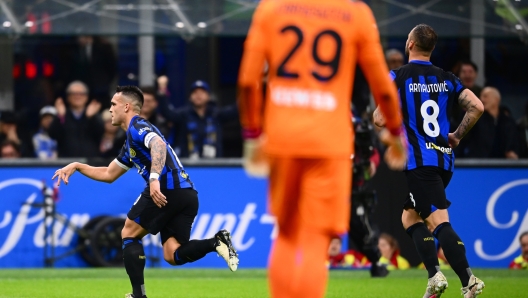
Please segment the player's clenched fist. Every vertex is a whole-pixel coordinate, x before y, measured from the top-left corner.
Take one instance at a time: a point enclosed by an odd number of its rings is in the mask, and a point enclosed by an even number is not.
[[[380,140],[388,146],[384,156],[385,161],[389,167],[393,170],[403,170],[406,164],[407,160],[407,153],[406,142],[404,138],[403,134],[396,136],[392,135],[388,130],[385,129],[380,132]]]

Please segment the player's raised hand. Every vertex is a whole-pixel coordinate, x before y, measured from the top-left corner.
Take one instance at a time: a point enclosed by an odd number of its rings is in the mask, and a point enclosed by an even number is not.
[[[150,187],[150,195],[154,203],[160,208],[161,208],[167,204],[167,201],[165,196],[161,193],[159,180],[155,179],[151,179],[149,183]]]
[[[388,146],[384,157],[385,161],[391,170],[403,170],[406,164],[407,160],[407,153],[406,142],[404,138],[403,134],[396,136],[392,135],[388,130],[385,129],[380,132],[380,140]]]
[[[76,171],[77,167],[77,162],[71,163],[66,166],[62,168],[57,170],[53,176],[52,179],[53,181],[56,177],[57,179],[57,186],[60,186],[61,181],[63,181],[67,186],[69,182],[69,177]]]
[[[448,136],[448,140],[449,146],[453,149],[455,149],[459,144],[461,140],[456,137],[454,133],[449,133]]]

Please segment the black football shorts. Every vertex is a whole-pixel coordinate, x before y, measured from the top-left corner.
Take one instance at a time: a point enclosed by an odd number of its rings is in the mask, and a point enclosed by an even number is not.
[[[448,185],[452,177],[453,173],[438,167],[432,166],[425,166],[411,170],[405,171],[406,176],[410,193],[405,202],[403,208],[406,209],[413,209],[419,214],[422,219],[426,219],[433,212],[438,209],[446,209],[452,204],[446,197],[445,189]]]
[[[193,222],[197,214],[199,205],[197,191],[191,188],[187,188],[168,190],[163,189],[162,193],[166,196],[167,204],[161,208],[156,205],[150,196],[150,189],[146,188],[128,212],[127,217],[140,225],[150,233],[154,235],[160,232],[162,244],[166,242],[168,238],[173,237],[181,244],[188,243]]]

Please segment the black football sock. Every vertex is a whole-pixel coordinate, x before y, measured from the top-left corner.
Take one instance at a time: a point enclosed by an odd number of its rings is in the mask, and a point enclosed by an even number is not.
[[[210,239],[198,240],[192,240],[180,246],[174,253],[174,258],[176,265],[182,265],[189,262],[193,262],[204,257],[208,253],[215,251],[217,241],[214,237]]]
[[[446,258],[450,265],[459,277],[463,287],[467,286],[472,273],[466,257],[466,252],[464,244],[454,230],[449,222],[444,222],[436,227],[435,231],[433,232],[434,236],[438,239],[443,250]]]
[[[144,270],[146,259],[142,243],[140,239],[132,238],[124,238],[122,243],[123,253],[124,262],[126,271],[129,276],[130,281],[133,289],[133,293],[134,297],[138,298],[145,297],[144,274]]]
[[[428,278],[432,277],[440,270],[434,238],[423,222],[420,222],[413,225],[407,229],[407,232],[414,242],[417,250],[428,272]]]

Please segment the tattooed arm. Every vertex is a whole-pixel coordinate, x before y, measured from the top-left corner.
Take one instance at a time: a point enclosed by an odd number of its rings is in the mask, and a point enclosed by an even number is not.
[[[456,148],[461,140],[470,130],[472,128],[483,113],[484,109],[483,105],[479,98],[471,91],[469,89],[465,89],[460,95],[458,99],[459,104],[466,112],[461,122],[455,132],[449,134],[449,143],[452,148]]]
[[[162,172],[166,162],[167,146],[163,140],[159,136],[155,136],[150,142],[151,166],[149,182],[150,190],[151,197],[156,205],[161,208],[166,205],[167,201],[165,196],[161,192],[160,187],[159,176]]]
[[[154,173],[161,174],[166,162],[167,147],[165,143],[161,138],[162,137],[157,136],[150,141],[150,150],[152,163],[150,173]]]

